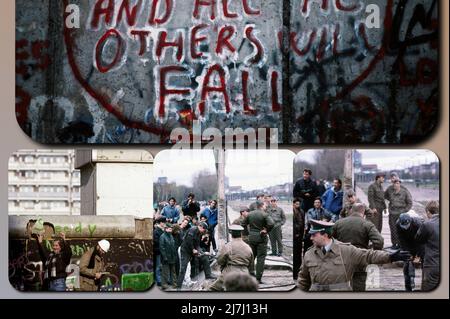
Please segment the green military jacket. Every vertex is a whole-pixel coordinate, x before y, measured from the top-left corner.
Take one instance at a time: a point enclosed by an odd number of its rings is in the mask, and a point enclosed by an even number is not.
[[[372,222],[368,221],[356,214],[353,214],[348,217],[343,219],[338,220],[333,227],[333,238],[336,238],[339,242],[350,243],[358,248],[367,249],[369,248],[369,243],[372,242],[372,249],[379,250],[383,249],[384,244],[384,240],[380,233]]]
[[[382,210],[386,209],[385,195],[384,197],[385,192],[382,185],[377,182],[373,182],[369,187],[368,192],[368,196],[369,208],[372,209],[378,209],[376,210],[382,209]],[[382,211],[378,211],[378,213],[382,214]]]
[[[268,213],[273,220],[275,224],[275,227],[279,227],[285,224],[286,222],[286,216],[282,208],[278,207],[270,206],[267,210]]]
[[[396,193],[392,185],[387,188],[385,192],[385,199],[389,201],[389,213],[392,214],[399,215],[407,212],[411,210],[412,206],[412,198],[410,193],[405,187],[401,187],[398,193]]]
[[[243,228],[249,227],[249,243],[261,243],[267,240],[267,235],[261,235],[261,231],[265,229],[267,233],[271,231],[275,224],[273,220],[268,213],[261,210],[256,210],[250,212],[248,216],[244,219],[241,225]]]
[[[370,264],[385,264],[390,263],[390,254],[384,251],[380,251],[360,249],[350,244],[345,244],[333,239],[331,250],[324,254],[320,248],[313,246],[306,252],[301,269],[299,274],[298,285],[303,291],[352,291],[351,282],[354,272],[358,269],[366,266]]]

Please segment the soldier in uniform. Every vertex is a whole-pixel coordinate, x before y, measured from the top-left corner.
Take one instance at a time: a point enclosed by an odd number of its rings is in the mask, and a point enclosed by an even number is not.
[[[229,230],[232,237],[232,241],[226,244],[219,252],[217,258],[217,262],[221,269],[221,274],[217,280],[207,289],[210,291],[224,291],[224,279],[227,274],[239,272],[249,274],[249,270],[254,260],[253,253],[251,247],[242,240],[242,231],[245,229],[239,225],[230,225]]]
[[[380,173],[376,175],[376,181],[370,185],[368,191],[368,197],[369,207],[372,211],[373,214],[372,217],[367,217],[367,219],[373,222],[377,228],[380,233],[382,232],[383,216],[383,211],[387,208],[385,202],[383,184],[385,179],[385,175]]]
[[[271,244],[271,256],[282,256],[283,251],[282,236],[282,227],[286,222],[286,216],[282,208],[277,206],[277,198],[273,197],[271,200],[271,205],[267,210],[270,216],[273,220],[275,224],[271,231],[269,233],[269,237]]]
[[[341,219],[336,222],[333,228],[333,238],[341,242],[349,243],[358,248],[365,249],[369,249],[370,242],[372,245],[372,249],[377,250],[382,250],[384,245],[384,240],[383,238],[373,223],[364,219],[366,207],[363,203],[354,203],[351,214],[346,218]],[[365,267],[355,270],[352,280],[352,285],[353,291],[364,292],[366,288],[367,273]]]
[[[340,213],[340,218],[345,218],[351,215],[352,213],[352,207],[357,203],[361,203],[361,202],[356,196],[355,191],[351,190],[347,192],[347,203],[343,208]],[[364,206],[365,208],[364,216],[368,219],[372,217],[373,216],[373,212],[366,206]]]
[[[241,207],[240,210],[240,217],[234,220],[232,224],[235,225],[241,225],[246,217],[248,216],[249,212],[249,208],[245,207]],[[247,227],[243,229],[242,234],[242,239],[245,243],[249,244],[248,238],[249,234],[249,232],[248,227]]]
[[[310,231],[312,240],[314,244],[306,253],[304,259],[299,275],[298,285],[304,291],[352,291],[351,282],[355,271],[370,264],[385,264],[410,258],[410,254],[399,250],[391,253],[385,251],[367,250],[358,248],[350,244],[346,244],[338,241],[332,238],[332,233],[333,223],[322,221],[311,221],[313,226]]]
[[[263,201],[265,197],[265,196],[266,195],[261,193],[256,196],[256,201],[254,203],[250,204],[249,208],[249,212],[253,211],[257,209],[256,204],[257,201]]]
[[[265,204],[261,201],[257,201],[256,204],[257,209],[250,212],[241,225],[243,228],[249,227],[249,244],[257,261],[256,264],[256,278],[260,284],[264,270],[265,260],[267,253],[268,234],[274,226],[274,222],[270,216],[265,211]],[[251,273],[254,273],[254,263],[252,263],[251,269]]]
[[[401,181],[399,179],[395,179],[393,184],[385,192],[385,199],[389,201],[389,225],[391,233],[391,241],[393,245],[393,248],[400,248],[400,243],[397,232],[396,224],[398,219],[401,214],[409,211],[412,207],[412,198],[410,192],[406,188],[401,185]]]

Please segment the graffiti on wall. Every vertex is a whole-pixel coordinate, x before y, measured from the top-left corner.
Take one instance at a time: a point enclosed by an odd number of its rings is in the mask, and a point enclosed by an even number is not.
[[[30,2],[19,0],[17,4],[16,65],[16,115],[21,128],[36,141],[48,143],[169,143],[172,129],[181,127],[192,131],[194,121],[200,121],[202,129],[213,128],[278,128],[280,142],[299,143],[369,142],[378,143],[412,142],[428,135],[438,123],[438,1],[421,0],[299,0],[284,1],[272,0],[106,0],[72,1],[43,0]],[[80,28],[69,28],[65,22],[71,15],[66,10],[68,3],[77,5],[80,13]],[[367,20],[369,5],[375,5],[374,20],[380,19],[379,27],[368,27]]]
[[[291,129],[291,142],[324,143],[343,143],[347,142],[362,143],[388,143],[415,142],[428,135],[437,124],[439,92],[438,86],[439,66],[439,34],[438,1],[415,1],[399,0],[369,1],[380,9],[380,29],[368,28],[364,20],[365,10],[364,1],[334,1],[311,1],[294,0],[294,8],[290,37],[290,63],[291,67],[290,84],[294,92],[292,97],[294,113]]]
[[[100,291],[143,291],[147,290],[152,286],[153,282],[152,241],[148,240],[126,239],[109,239],[111,246],[110,250],[106,256],[106,274],[101,278]],[[39,256],[37,244],[34,239],[10,239],[9,260],[9,279],[12,286],[21,291],[41,291],[43,288],[44,268]],[[80,289],[80,279],[79,260],[84,253],[96,245],[98,240],[88,239],[67,239],[72,251],[72,258],[71,263],[66,270],[68,274],[66,281],[67,290],[76,291]],[[51,244],[49,240],[44,241],[46,249],[51,250]]]

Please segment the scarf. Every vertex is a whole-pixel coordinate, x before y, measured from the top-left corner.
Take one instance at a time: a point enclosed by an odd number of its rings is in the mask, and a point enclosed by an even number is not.
[[[52,251],[49,255],[45,264],[45,268],[48,270],[45,273],[44,277],[45,279],[50,278],[48,279],[55,278],[57,275],[57,270],[56,268],[58,256],[60,259],[60,255],[58,255],[53,252]]]

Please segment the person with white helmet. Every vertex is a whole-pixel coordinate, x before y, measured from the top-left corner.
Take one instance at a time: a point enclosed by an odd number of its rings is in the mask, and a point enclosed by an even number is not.
[[[99,291],[100,285],[100,281],[102,277],[105,273],[105,263],[104,258],[106,254],[110,249],[110,241],[103,239],[98,242],[96,246],[91,248],[83,254],[80,260],[80,291]]]

